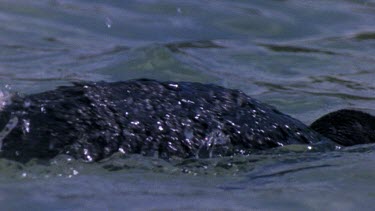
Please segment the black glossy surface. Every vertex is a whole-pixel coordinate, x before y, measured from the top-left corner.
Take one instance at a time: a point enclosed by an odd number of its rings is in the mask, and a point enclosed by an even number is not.
[[[179,157],[207,157],[249,153],[253,150],[266,149],[291,144],[312,144],[329,141],[318,134],[299,121],[281,113],[271,106],[262,103],[236,90],[227,89],[220,86],[186,82],[160,82],[149,80],[131,80],[133,81],[110,83],[105,82],[91,83],[78,83],[73,86],[61,87],[55,90],[23,97],[15,97],[12,104],[8,105],[1,114],[1,127],[7,124],[10,119],[17,119],[18,123],[4,139],[2,149],[4,156],[18,160],[27,160],[33,157],[50,158],[60,153],[64,153],[87,160],[99,160],[119,151],[125,153],[139,153],[150,156],[158,156],[162,158]]]

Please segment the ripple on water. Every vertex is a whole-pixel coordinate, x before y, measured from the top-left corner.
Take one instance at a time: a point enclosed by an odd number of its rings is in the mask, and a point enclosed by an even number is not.
[[[200,175],[223,176],[236,176],[253,175],[262,168],[265,174],[273,174],[273,169],[269,166],[280,167],[291,165],[296,165],[303,169],[308,169],[312,163],[319,163],[322,165],[329,165],[332,161],[340,163],[340,165],[346,165],[345,160],[351,159],[351,157],[362,157],[371,156],[375,151],[375,144],[369,145],[350,147],[335,151],[323,152],[319,149],[315,150],[308,145],[292,145],[259,152],[252,152],[251,154],[217,158],[192,158],[188,159],[174,158],[167,160],[154,157],[149,157],[135,154],[129,155],[119,152],[104,160],[96,163],[86,163],[66,155],[60,155],[51,160],[42,160],[34,159],[26,163],[21,163],[5,159],[0,159],[0,169],[1,173],[0,180],[27,179],[38,179],[59,177],[70,178],[81,175],[116,173],[117,174],[125,174],[137,172],[150,172],[177,175],[187,175],[196,176]]]
[[[126,80],[132,78],[147,78],[178,81],[197,81],[207,83],[217,83],[226,87],[237,88],[258,99],[271,104],[305,122],[311,122],[329,111],[349,106],[355,108],[372,109],[374,104],[374,17],[374,4],[369,1],[214,1],[154,1],[150,0],[134,1],[110,1],[94,3],[82,0],[70,1],[51,1],[5,0],[0,3],[0,85],[11,84],[14,89],[22,93],[33,93],[53,89],[57,86],[80,80]],[[33,160],[26,164],[0,159],[0,201],[3,210],[26,210],[58,209],[75,210],[83,207],[94,210],[120,210],[124,207],[138,209],[194,210],[199,209],[242,209],[297,210],[314,209],[339,210],[372,209],[375,193],[373,186],[375,175],[371,168],[375,161],[373,145],[346,148],[331,152],[319,152],[306,146],[287,146],[261,153],[222,158],[192,159],[167,161],[138,155],[126,155],[124,149],[107,160],[88,164],[61,155],[50,161]],[[4,92],[0,92],[0,111],[3,105]],[[0,139],[7,135],[1,128]],[[187,130],[184,135],[189,139],[191,131]]]

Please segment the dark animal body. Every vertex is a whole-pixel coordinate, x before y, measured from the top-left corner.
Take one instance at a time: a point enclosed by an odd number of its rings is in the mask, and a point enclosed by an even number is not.
[[[110,83],[104,82],[90,83],[77,83],[72,86],[60,87],[55,90],[23,97],[17,96],[13,97],[12,102],[4,107],[0,114],[0,126],[7,133],[2,137],[1,156],[20,161],[26,161],[32,158],[51,158],[62,153],[68,154],[76,158],[91,161],[97,161],[119,151],[123,153],[139,153],[149,156],[156,156],[166,159],[173,157],[187,158],[198,157],[225,156],[250,153],[255,150],[267,149],[292,144],[307,144],[314,145],[323,143],[328,147],[334,147],[344,143],[335,143],[333,138],[326,134],[322,135],[295,119],[278,111],[273,107],[258,101],[237,90],[226,89],[220,86],[186,82],[161,82],[150,80],[133,80],[131,81]],[[374,136],[375,123],[369,127],[373,129],[367,136],[365,143],[375,141]],[[321,131],[320,123],[313,127]]]

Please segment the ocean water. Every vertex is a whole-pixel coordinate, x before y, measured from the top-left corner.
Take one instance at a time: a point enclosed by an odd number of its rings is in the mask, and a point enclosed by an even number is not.
[[[1,0],[0,8],[0,93],[17,92],[25,94],[42,92],[77,81],[118,81],[136,78],[211,83],[240,90],[308,124],[324,114],[342,108],[357,108],[374,112],[375,97],[375,0],[255,0],[251,1],[235,0],[198,1],[146,0],[112,1],[80,0]],[[307,152],[305,146],[291,146],[244,157],[237,157],[164,161],[157,158],[148,158],[137,155],[125,156],[116,154],[100,163],[84,163],[62,155],[50,161],[33,160],[25,165],[0,158],[0,210],[252,210],[372,210],[375,197],[375,145],[363,145],[332,152]]]

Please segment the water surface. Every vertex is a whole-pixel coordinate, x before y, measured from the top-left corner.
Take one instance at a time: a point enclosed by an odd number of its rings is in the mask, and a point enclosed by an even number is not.
[[[190,81],[219,84],[225,87],[239,89],[256,98],[270,104],[308,124],[323,114],[342,108],[374,109],[375,97],[375,2],[368,0],[285,0],[255,1],[227,0],[208,1],[136,0],[127,1],[51,0],[30,1],[22,0],[2,0],[0,4],[0,89],[14,91],[26,94],[49,90],[81,80],[98,81],[117,81],[138,78],[149,78],[161,80]],[[0,159],[0,201],[4,210],[49,210],[53,209],[68,210],[88,209],[93,210],[150,209],[231,209],[235,210],[262,209],[289,210],[293,209],[370,210],[375,197],[374,145],[367,145],[336,152],[318,153],[305,153],[304,147],[273,151],[247,157],[166,162],[158,159],[135,156],[125,158],[117,155],[99,164],[87,164],[62,157],[52,161],[34,161],[24,165]]]

